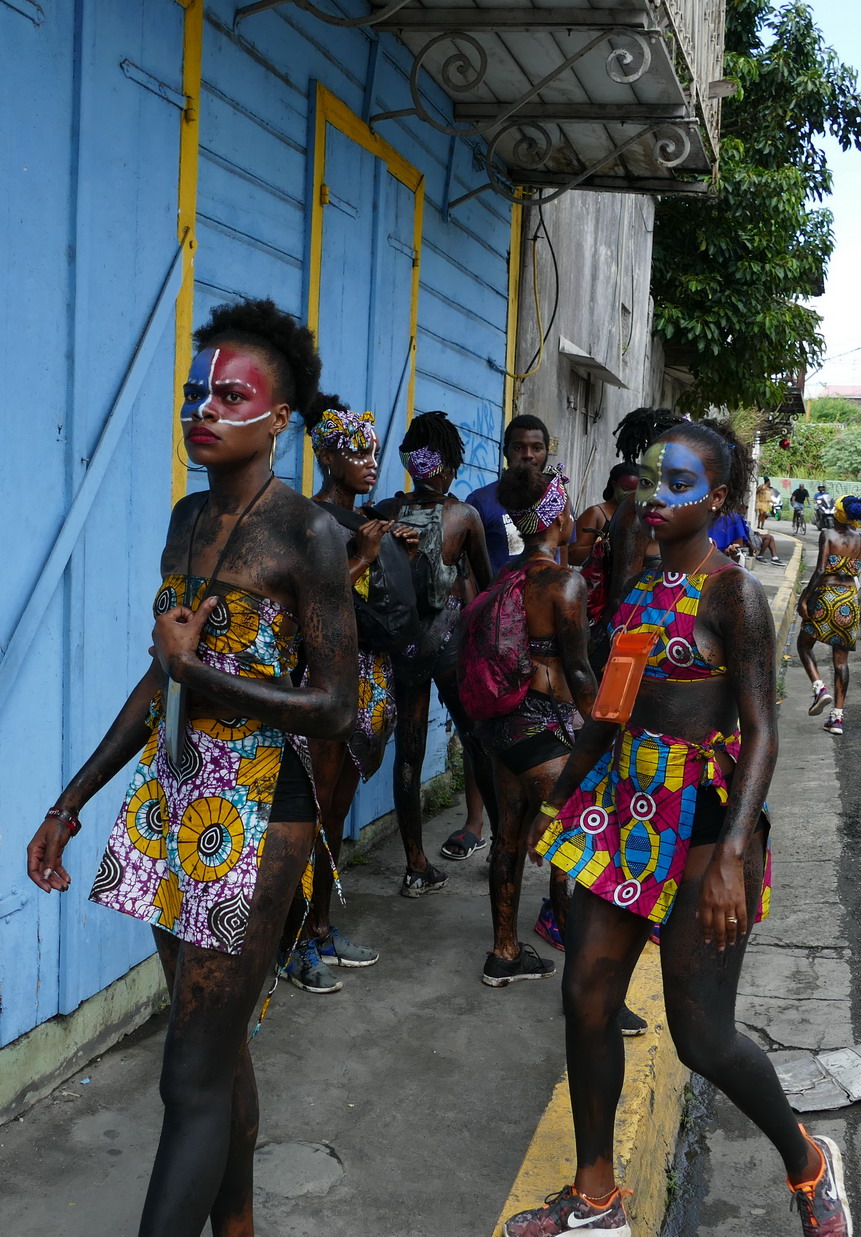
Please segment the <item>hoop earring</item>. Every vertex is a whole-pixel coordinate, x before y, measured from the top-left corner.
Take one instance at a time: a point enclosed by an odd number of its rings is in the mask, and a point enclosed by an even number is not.
[[[274,465],[276,452],[277,434],[272,436],[269,459],[270,470],[274,473]]]
[[[175,453],[179,461],[188,472],[206,472],[206,467],[194,465],[188,460],[183,460],[180,454],[180,442],[176,443]]]

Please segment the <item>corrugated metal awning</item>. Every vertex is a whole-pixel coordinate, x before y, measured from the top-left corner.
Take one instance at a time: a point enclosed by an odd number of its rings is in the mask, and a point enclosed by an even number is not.
[[[723,42],[723,0],[464,0],[372,0],[372,12],[348,19],[320,9],[310,0],[288,1],[336,25],[366,26],[396,34],[414,55],[409,94],[404,107],[370,117],[374,127],[397,117],[416,116],[440,132],[485,141],[486,181],[467,196],[492,188],[516,201],[526,192],[547,201],[572,188],[633,192],[694,194],[706,192],[717,157],[718,114]],[[454,102],[454,124],[432,107],[421,90],[423,69]],[[239,19],[288,0],[261,0],[238,11]]]

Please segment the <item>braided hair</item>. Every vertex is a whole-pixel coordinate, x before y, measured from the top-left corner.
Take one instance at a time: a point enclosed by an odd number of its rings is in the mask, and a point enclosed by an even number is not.
[[[193,339],[198,351],[222,343],[232,342],[258,349],[265,354],[273,369],[276,397],[304,416],[313,403],[318,387],[321,365],[313,334],[294,317],[280,310],[270,298],[218,305],[212,310],[209,320],[194,333]]]
[[[430,411],[413,418],[399,447],[402,453],[411,453],[425,447],[437,451],[441,456],[445,465],[456,472],[462,465],[464,458],[464,443],[457,428],[448,418],[446,413],[441,411]]]
[[[616,454],[627,463],[635,463],[655,439],[682,420],[679,415],[666,408],[640,407],[627,414],[613,432],[617,442]]]

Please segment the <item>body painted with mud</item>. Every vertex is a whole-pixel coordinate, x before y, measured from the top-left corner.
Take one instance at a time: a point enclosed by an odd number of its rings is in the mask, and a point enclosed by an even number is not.
[[[235,956],[201,948],[159,929],[153,930],[172,999],[161,1082],[165,1119],[139,1231],[140,1237],[198,1237],[210,1217],[215,1237],[252,1237],[252,1163],[257,1131],[257,1094],[246,1042],[248,1024],[278,944],[285,915],[313,844],[315,821],[270,821],[253,896],[243,952]],[[309,735],[350,734],[357,700],[355,626],[343,545],[318,507],[276,479],[270,482],[237,531],[219,574],[222,583],[268,597],[289,609],[303,632],[308,669],[307,686],[293,688],[288,675],[275,679],[236,677],[204,664],[196,655],[202,627],[218,603],[217,592],[194,613],[180,605],[156,618],[151,664],[92,756],[65,789],[56,803],[74,813],[145,745],[150,701],[168,675],[189,688],[189,707],[218,718],[252,717],[287,731]],[[305,373],[319,372],[311,338],[270,303],[258,302],[228,312],[274,318],[279,337],[297,341],[295,353],[262,340],[259,347],[224,336],[201,350],[190,375],[182,421],[188,454],[208,472],[209,491],[184,497],[173,510],[161,562],[162,574],[186,574],[192,527],[197,519],[190,574],[208,578],[238,519],[269,478],[275,438],[287,425],[291,409],[277,385],[278,368],[303,363]],[[69,834],[57,835],[57,820],[46,820],[29,847],[28,872],[41,889],[67,889],[70,878],[60,859]]]
[[[741,724],[742,744],[737,767],[727,769],[731,788],[718,843],[692,846],[673,909],[661,932],[661,958],[668,1022],[680,1059],[719,1086],[767,1134],[782,1155],[787,1172],[799,1180],[818,1163],[818,1154],[802,1135],[766,1056],[735,1028],[734,1003],[747,938],[761,890],[764,866],[763,832],[755,833],[777,755],[774,625],[758,580],[735,565],[712,575],[728,561],[708,543],[709,524],[727,497],[729,480],[735,503],[743,501],[745,478],[732,470],[742,466],[699,425],[671,429],[645,453],[635,504],[646,533],[659,541],[665,573],[706,573],[694,632],[701,657],[727,673],[680,684],[645,678],[629,724],[696,743]],[[624,1048],[613,1020],[625,997],[630,976],[649,935],[650,923],[577,885],[567,928],[563,990],[569,1070],[578,1157],[576,1187],[597,1200],[613,1189],[613,1130],[624,1074]],[[618,727],[590,719],[548,800],[560,808],[615,739]],[[536,842],[547,825],[536,818],[530,840]]]

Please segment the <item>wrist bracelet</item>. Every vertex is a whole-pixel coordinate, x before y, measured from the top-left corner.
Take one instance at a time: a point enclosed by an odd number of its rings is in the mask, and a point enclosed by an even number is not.
[[[45,813],[45,818],[56,818],[65,824],[69,829],[72,836],[74,836],[81,830],[81,823],[79,819],[75,814],[58,807],[53,807]]]
[[[543,800],[539,807],[539,812],[545,815],[549,818],[553,820],[557,819],[562,809],[554,806]]]

